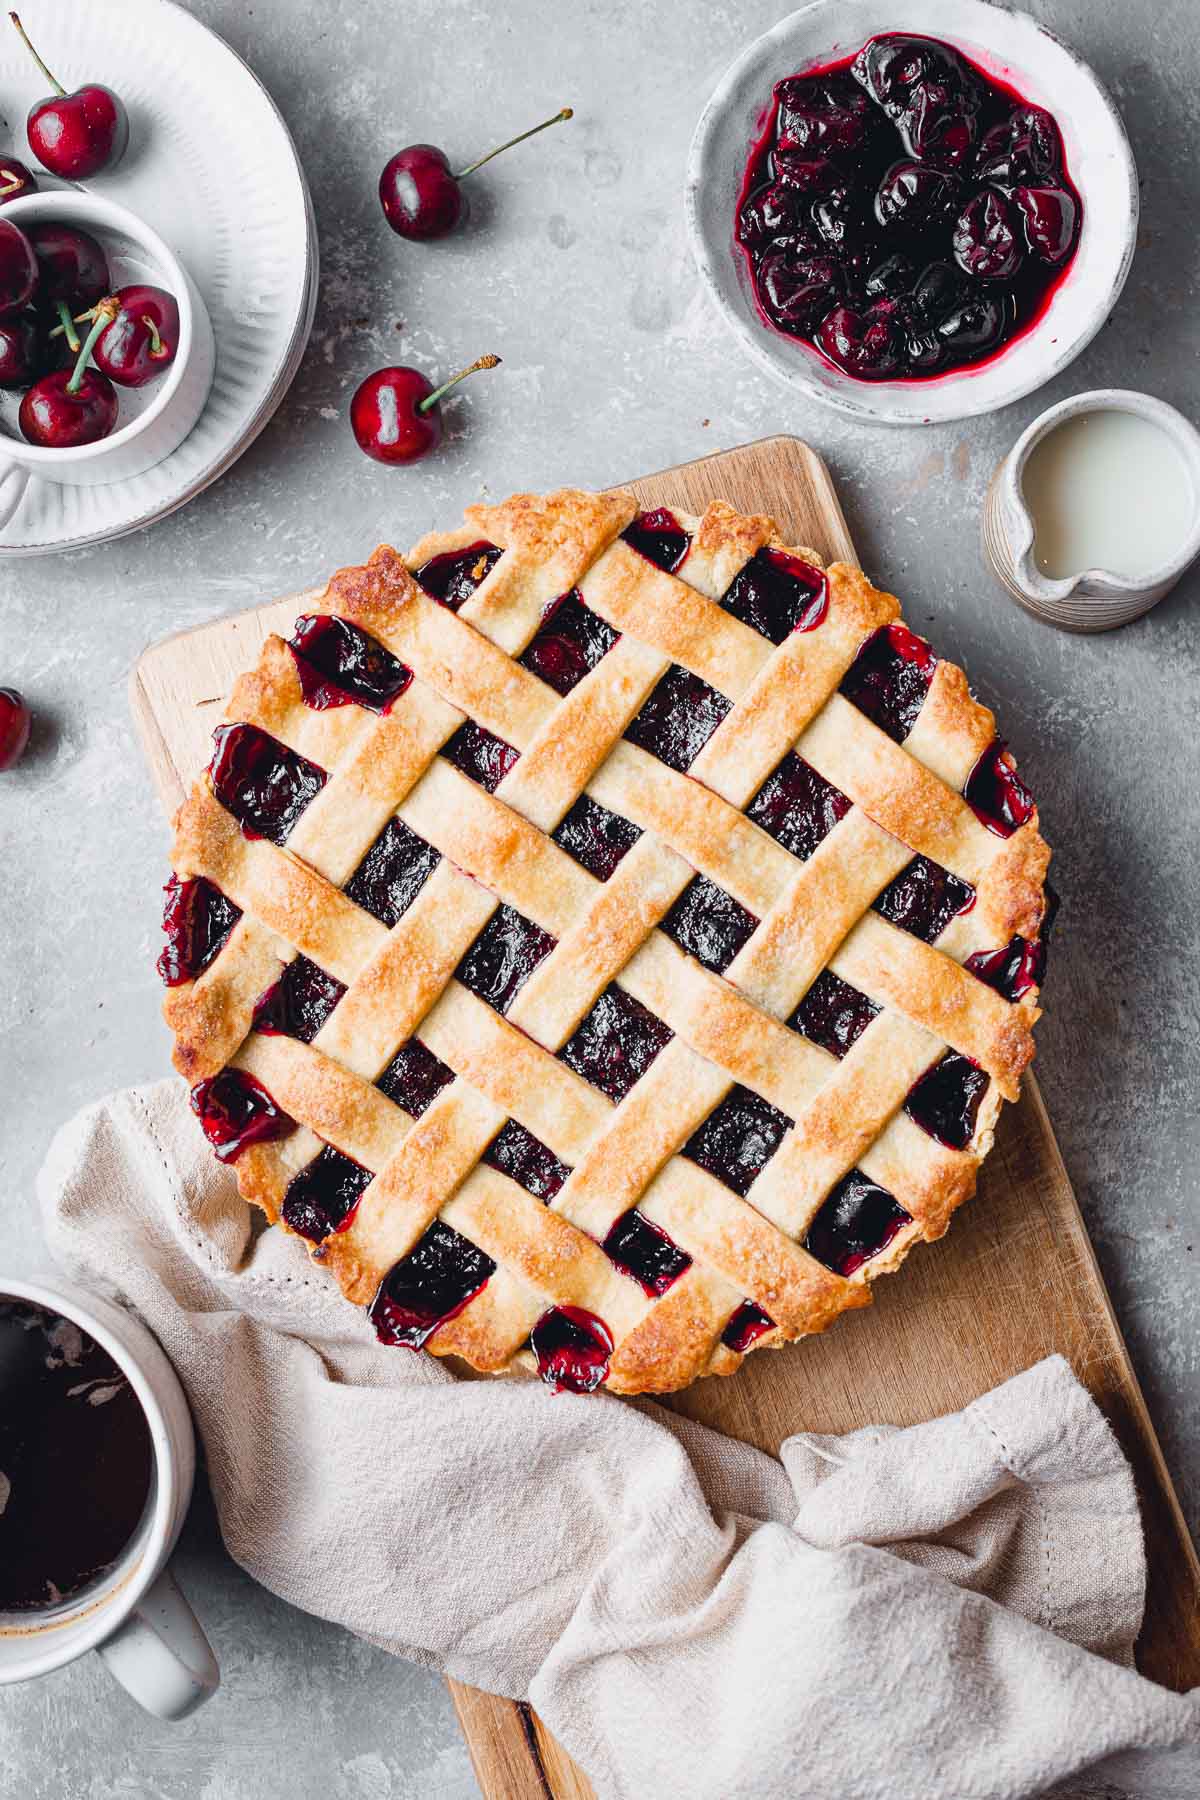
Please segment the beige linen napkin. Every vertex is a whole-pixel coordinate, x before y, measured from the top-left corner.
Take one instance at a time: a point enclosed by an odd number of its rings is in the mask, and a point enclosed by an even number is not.
[[[382,1347],[293,1238],[258,1227],[203,1143],[178,1082],[122,1093],[76,1117],[55,1139],[39,1181],[50,1247],[70,1274],[118,1293],[147,1320],[181,1374],[195,1412],[229,1552],[282,1598],[469,1683],[532,1703],[608,1800],[684,1795],[708,1800],[1011,1800],[1033,1794],[1189,1796],[1200,1794],[1200,1696],[1178,1697],[1143,1680],[1130,1667],[1145,1586],[1142,1544],[1131,1475],[1101,1415],[1060,1358],[1045,1361],[954,1416],[902,1431],[880,1425],[842,1438],[793,1436],[776,1460],[646,1404],[552,1394],[537,1381],[459,1381],[433,1359]]]

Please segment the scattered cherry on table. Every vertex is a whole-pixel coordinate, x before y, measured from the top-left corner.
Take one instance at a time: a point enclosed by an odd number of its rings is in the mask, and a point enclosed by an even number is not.
[[[22,162],[14,157],[0,155],[0,205],[4,205],[25,195],[38,191],[38,182],[32,171]]]
[[[2,687],[0,691],[0,771],[8,771],[19,761],[27,746],[31,727],[31,716],[29,708],[19,692],[12,688]]]
[[[69,94],[48,69],[31,42],[16,12],[9,12],[10,19],[54,93],[33,105],[27,118],[27,136],[31,150],[47,170],[67,180],[84,180],[116,165],[127,147],[129,131],[127,112],[119,97],[103,84],[88,82]]]
[[[39,280],[39,268],[32,243],[26,233],[10,220],[0,217],[0,317],[9,317],[24,310],[32,299]]]
[[[93,352],[94,363],[110,380],[122,386],[134,388],[142,387],[162,375],[174,361],[179,342],[179,311],[174,297],[164,289],[146,284],[133,284],[117,290],[118,312],[97,340]]]
[[[117,312],[116,298],[109,298],[98,305],[91,329],[82,345],[73,370],[58,370],[44,376],[29,389],[22,400],[18,417],[21,433],[32,445],[62,450],[93,443],[109,435],[116,425],[118,413],[117,394],[110,380],[100,371],[87,365],[97,339],[111,323]]]
[[[500,357],[488,354],[454,375],[435,390],[423,372],[407,366],[391,366],[375,371],[362,382],[351,400],[350,417],[353,433],[360,449],[375,460],[395,465],[416,461],[440,445],[443,429],[438,405],[446,393],[467,375],[500,365]]]
[[[429,144],[413,144],[398,151],[389,159],[379,179],[379,197],[384,214],[393,231],[408,240],[429,241],[443,237],[454,231],[469,215],[469,200],[460,183],[497,155],[554,124],[571,119],[574,109],[567,108],[502,145],[455,174],[443,150]]]

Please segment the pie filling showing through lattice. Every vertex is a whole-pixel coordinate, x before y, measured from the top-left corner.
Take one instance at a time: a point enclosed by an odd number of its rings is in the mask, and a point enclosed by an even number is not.
[[[385,1342],[460,1356],[480,1371],[535,1367],[553,1387],[663,1392],[739,1366],[746,1351],[820,1331],[921,1239],[937,1238],[972,1190],[1000,1110],[1029,1062],[1045,958],[1048,854],[1034,802],[963,673],[901,623],[899,603],[856,570],[780,544],[773,521],[713,504],[701,518],[639,508],[631,494],[567,491],[468,508],[463,527],[339,572],[287,642],[274,636],[235,686],[210,764],[178,813],[165,916],[165,1013],[202,1128],[247,1197],[304,1240]]]

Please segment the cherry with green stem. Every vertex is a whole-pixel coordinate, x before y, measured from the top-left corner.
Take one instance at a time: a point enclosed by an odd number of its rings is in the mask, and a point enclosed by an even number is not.
[[[386,164],[379,180],[379,195],[383,213],[394,232],[409,240],[428,241],[444,237],[456,229],[468,217],[469,201],[460,184],[498,154],[574,114],[568,106],[553,116],[486,154],[455,175],[443,150],[428,144],[413,144],[397,152]]]
[[[87,83],[69,94],[49,70],[28,37],[16,12],[10,12],[9,18],[54,92],[31,107],[26,124],[30,149],[49,172],[69,180],[84,180],[119,162],[128,143],[129,127],[125,107],[117,95],[100,83]]]
[[[350,421],[359,449],[375,460],[396,466],[417,460],[436,448],[442,440],[441,399],[468,375],[500,365],[501,358],[490,354],[481,357],[435,389],[423,373],[408,366],[390,366],[376,371],[364,380],[351,400]]]
[[[117,315],[119,302],[111,296],[98,304],[94,320],[72,370],[57,370],[43,377],[26,392],[19,410],[19,427],[29,444],[61,450],[93,443],[109,435],[115,427],[119,410],[116,392],[110,380],[98,369],[87,366],[95,344]]]

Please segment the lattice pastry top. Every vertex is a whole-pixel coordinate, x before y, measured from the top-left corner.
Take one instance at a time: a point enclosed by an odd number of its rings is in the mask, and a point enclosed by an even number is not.
[[[973,1187],[1000,1109],[1029,1063],[1044,956],[1046,850],[1032,798],[963,675],[899,622],[899,604],[854,568],[780,546],[772,521],[713,504],[702,518],[639,510],[631,494],[567,491],[468,508],[463,527],[337,573],[289,642],[269,637],[256,668],[237,681],[211,763],[178,814],[166,916],[166,1014],[203,1128],[248,1197],[303,1238],[385,1341],[463,1357],[481,1371],[533,1366],[555,1385],[660,1392],[737,1368],[746,1350],[820,1331],[922,1238],[936,1238]]]

